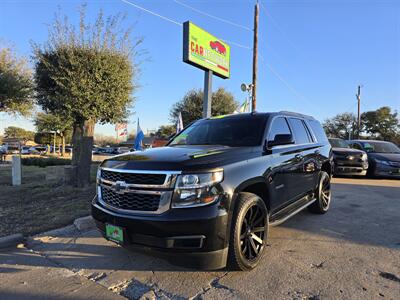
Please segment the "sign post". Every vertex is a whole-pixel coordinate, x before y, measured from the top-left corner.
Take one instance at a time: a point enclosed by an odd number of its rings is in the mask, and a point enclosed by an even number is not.
[[[21,163],[21,159],[20,155],[13,155],[12,158],[12,184],[13,186],[17,186],[21,185],[22,172]]]
[[[205,71],[204,82],[203,118],[211,117],[212,75],[214,74],[224,79],[230,78],[230,46],[201,28],[188,21],[183,24],[183,61]]]
[[[204,85],[204,91],[203,110],[203,118],[207,118],[211,117],[212,89],[212,77],[213,71],[209,70],[205,70]]]

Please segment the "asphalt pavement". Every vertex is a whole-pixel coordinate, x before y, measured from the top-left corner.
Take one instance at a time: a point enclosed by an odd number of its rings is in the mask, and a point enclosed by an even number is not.
[[[131,299],[185,299],[189,298],[204,299],[400,299],[400,181],[336,178],[333,185],[333,199],[330,211],[324,215],[314,215],[305,210],[281,225],[271,229],[266,253],[260,265],[252,272],[231,272],[224,270],[208,272],[174,266],[161,259],[135,252],[131,252],[103,239],[94,228],[86,228],[80,231],[73,225],[30,238],[26,244],[0,253],[0,299],[119,299],[123,297]]]

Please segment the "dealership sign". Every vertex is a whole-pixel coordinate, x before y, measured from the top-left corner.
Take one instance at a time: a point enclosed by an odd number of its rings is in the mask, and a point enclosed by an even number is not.
[[[188,21],[184,23],[183,34],[183,61],[190,64],[205,70],[211,70],[216,75],[225,79],[230,77],[230,46],[224,42],[199,27]]]

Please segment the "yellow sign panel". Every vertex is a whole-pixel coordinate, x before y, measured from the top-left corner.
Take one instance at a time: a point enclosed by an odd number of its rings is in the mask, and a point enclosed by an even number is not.
[[[211,70],[216,75],[225,79],[230,77],[230,46],[224,42],[197,26],[190,22],[184,22],[183,53],[183,61],[190,64],[205,70]]]

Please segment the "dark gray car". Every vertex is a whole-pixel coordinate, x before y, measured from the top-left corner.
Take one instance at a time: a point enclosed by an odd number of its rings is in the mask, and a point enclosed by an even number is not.
[[[381,141],[377,140],[353,140],[349,142],[351,147],[357,149],[367,152],[369,165],[368,171],[368,175],[374,177],[383,177],[400,178],[400,148],[394,144],[390,142]]]

